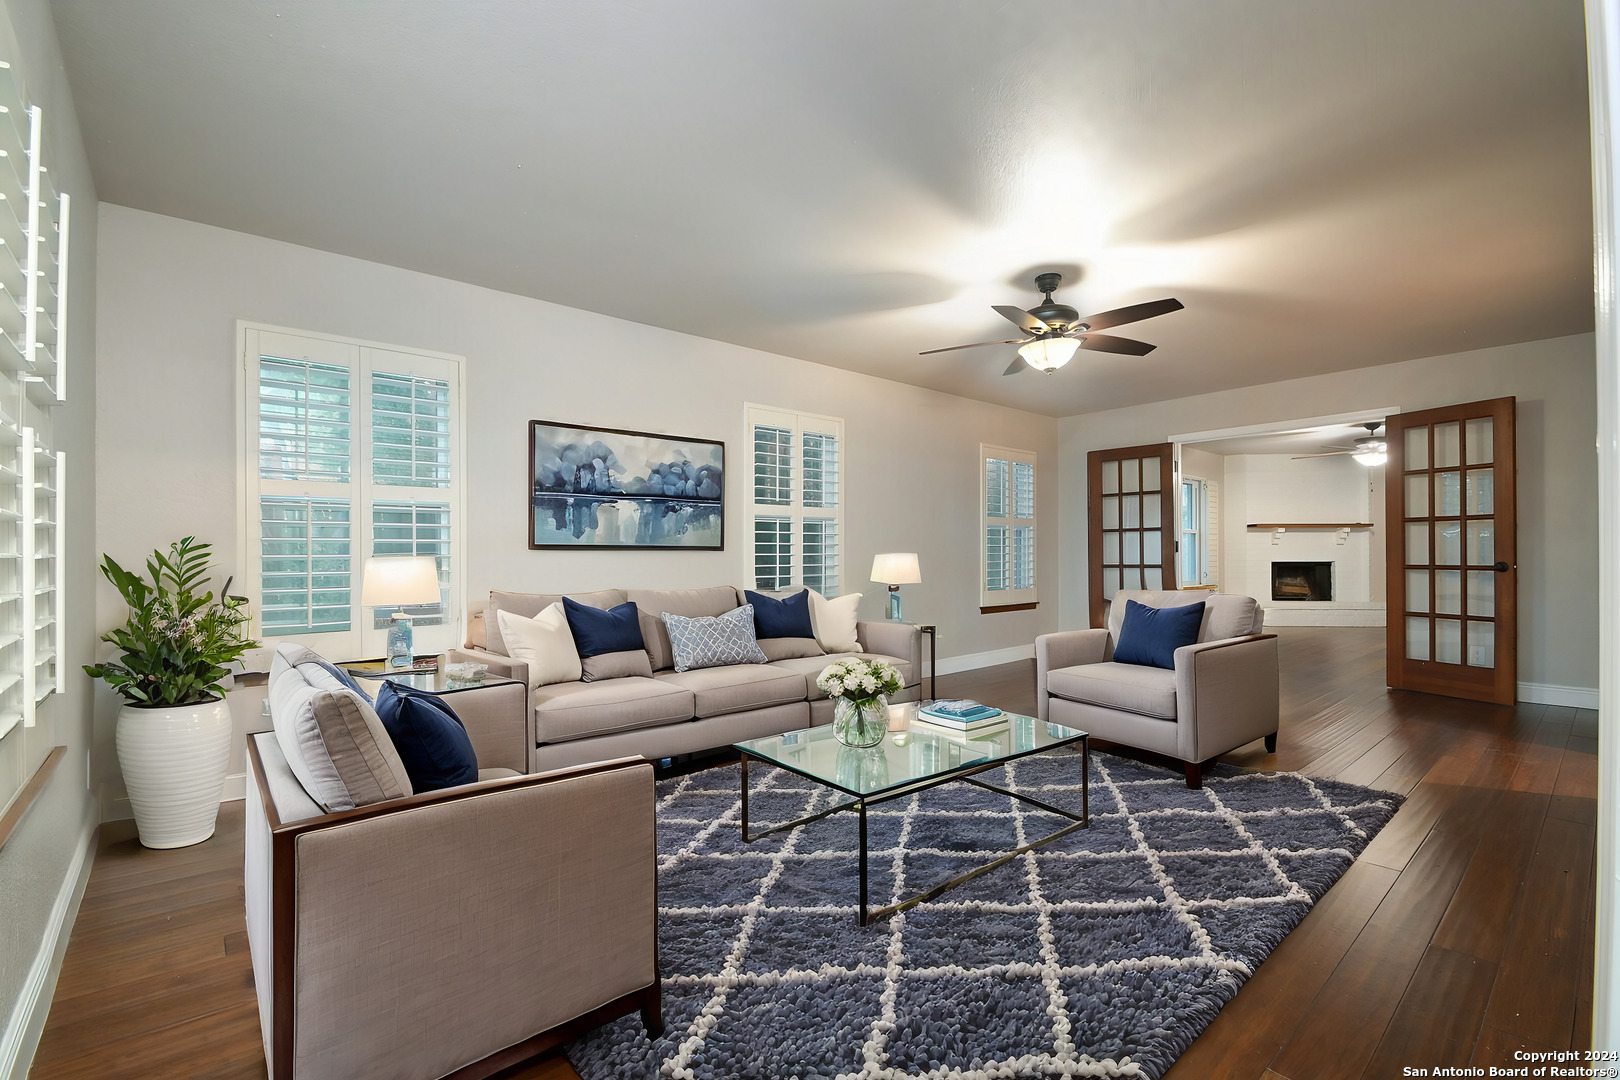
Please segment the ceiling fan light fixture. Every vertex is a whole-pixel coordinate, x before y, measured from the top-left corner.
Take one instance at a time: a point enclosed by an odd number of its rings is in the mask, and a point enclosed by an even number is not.
[[[1350,455],[1355,461],[1369,468],[1384,465],[1387,461],[1387,442],[1381,439],[1365,439],[1357,439],[1357,451]]]
[[[1024,344],[1019,347],[1018,352],[1030,366],[1038,370],[1050,372],[1062,367],[1072,359],[1081,344],[1077,339],[1055,337],[1039,339]]]

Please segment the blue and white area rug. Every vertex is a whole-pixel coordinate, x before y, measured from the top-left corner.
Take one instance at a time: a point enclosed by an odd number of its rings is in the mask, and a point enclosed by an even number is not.
[[[857,818],[849,811],[745,845],[739,835],[738,767],[715,769],[659,783],[659,940],[666,1035],[650,1043],[637,1015],[604,1026],[569,1047],[568,1057],[584,1080],[615,1078],[826,1078],[1159,1077],[1395,813],[1402,797],[1348,784],[1215,766],[1200,791],[1186,788],[1181,774],[1104,754],[1092,754],[1091,826],[865,929],[856,925]],[[1063,826],[1065,819],[958,781],[869,811],[870,891],[873,906],[921,891]],[[1065,751],[1017,761],[982,778],[1066,808],[1080,808],[1080,755]],[[751,827],[805,816],[845,797],[781,770],[751,770]]]

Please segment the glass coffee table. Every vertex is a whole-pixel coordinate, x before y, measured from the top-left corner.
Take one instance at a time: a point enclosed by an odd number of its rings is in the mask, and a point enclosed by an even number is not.
[[[834,738],[830,724],[732,744],[741,755],[741,831],[745,843],[810,823],[851,808],[859,817],[859,925],[865,925],[907,909],[1007,863],[1089,824],[1089,733],[1018,714],[1004,713],[1007,722],[971,733],[956,733],[918,722],[916,703],[890,706],[889,732],[881,744],[865,749],[844,746]],[[1055,832],[1024,845],[984,865],[903,900],[874,910],[868,907],[867,807],[958,780],[1014,798],[1073,822]],[[851,797],[824,811],[750,834],[748,770],[751,759],[774,765]],[[977,780],[974,775],[1014,760],[1078,743],[1081,747],[1082,805],[1079,815],[1033,797]]]

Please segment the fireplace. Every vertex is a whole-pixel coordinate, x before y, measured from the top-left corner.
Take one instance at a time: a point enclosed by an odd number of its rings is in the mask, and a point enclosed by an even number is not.
[[[1271,562],[1271,597],[1273,601],[1333,601],[1333,565],[1332,561],[1312,562],[1275,562]]]

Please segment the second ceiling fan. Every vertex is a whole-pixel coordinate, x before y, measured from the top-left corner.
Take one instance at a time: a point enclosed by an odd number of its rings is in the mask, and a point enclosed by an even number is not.
[[[993,309],[1023,330],[1027,336],[1021,338],[982,342],[924,351],[919,356],[990,345],[1019,344],[1019,356],[1003,374],[1010,375],[1029,367],[1050,373],[1065,365],[1079,348],[1141,357],[1157,346],[1136,340],[1095,332],[1183,309],[1184,305],[1178,300],[1170,298],[1127,306],[1080,318],[1076,308],[1053,301],[1052,294],[1061,284],[1061,273],[1042,273],[1035,278],[1036,288],[1045,294],[1043,303],[1027,311],[1008,305],[994,305]]]

